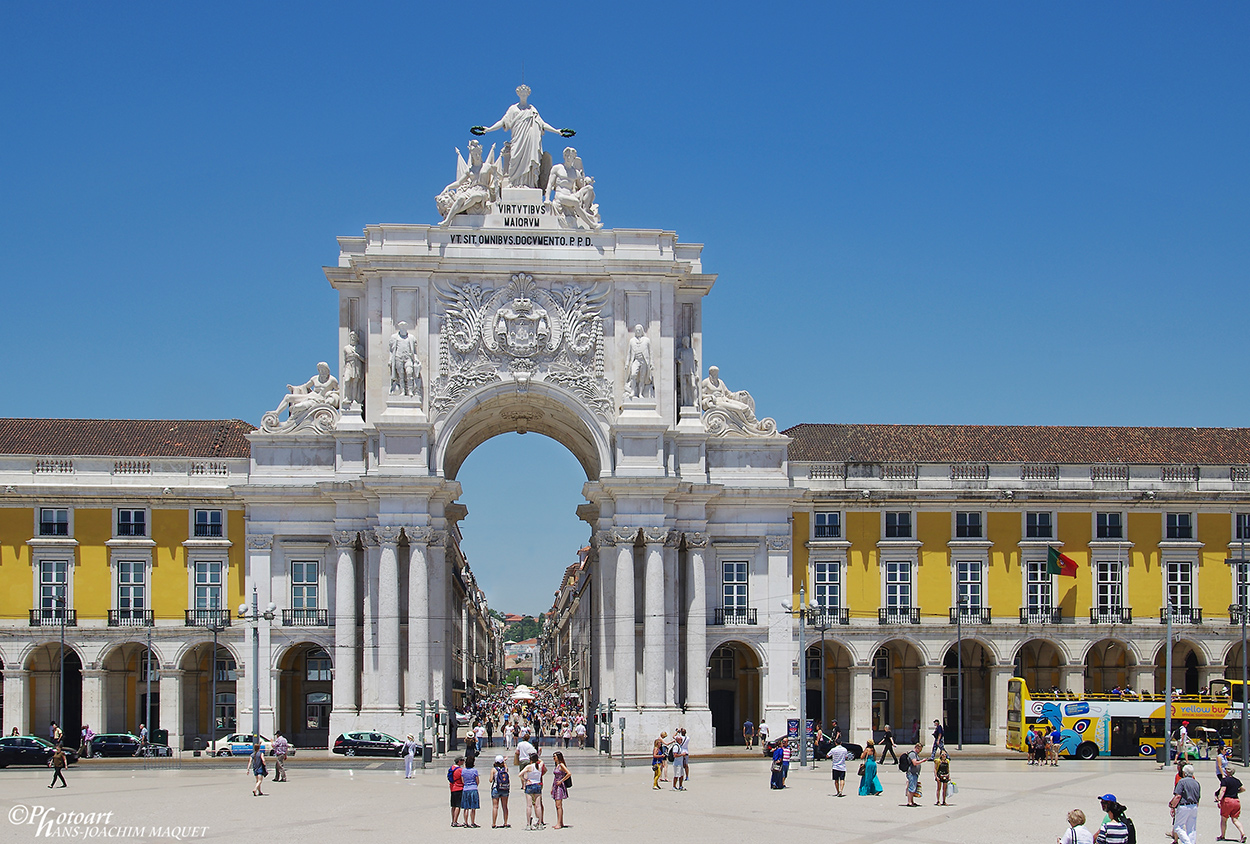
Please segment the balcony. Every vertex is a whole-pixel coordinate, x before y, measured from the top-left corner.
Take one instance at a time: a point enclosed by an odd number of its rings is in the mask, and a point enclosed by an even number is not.
[[[1202,611],[1200,607],[1171,607],[1171,621],[1175,624],[1202,624]],[[1168,620],[1168,608],[1165,607],[1160,609],[1160,624],[1166,624]]]
[[[965,607],[961,608],[951,607],[949,611],[949,624],[989,625],[992,620],[992,609],[987,607]]]
[[[153,610],[135,609],[123,609],[119,610],[108,610],[108,627],[150,627],[154,625]]]
[[[282,625],[287,626],[328,626],[328,609],[299,608],[295,609],[282,609]]]
[[[717,607],[714,611],[713,625],[720,626],[757,625],[757,608]]]
[[[49,608],[30,609],[29,626],[34,627],[54,627],[61,626],[63,619],[65,626],[77,626],[76,609]]]
[[[1239,625],[1243,623],[1243,619],[1246,623],[1250,623],[1250,610],[1244,605],[1234,604],[1229,606],[1229,617],[1230,625]]]
[[[841,625],[850,625],[849,608],[826,608],[822,610],[814,610],[810,612],[808,619],[808,625],[819,628]]]
[[[229,627],[231,623],[231,615],[229,610],[219,609],[187,609],[185,613],[185,627]]]
[[[1090,614],[1090,624],[1132,624],[1132,609],[1125,607],[1111,607],[1091,607]]]
[[[222,538],[223,532],[221,524],[213,524],[197,523],[194,528],[194,536],[198,538]]]
[[[1020,624],[1058,624],[1062,622],[1062,612],[1060,607],[1020,607]]]
[[[881,607],[878,612],[878,625],[918,625],[920,621],[920,607]]]

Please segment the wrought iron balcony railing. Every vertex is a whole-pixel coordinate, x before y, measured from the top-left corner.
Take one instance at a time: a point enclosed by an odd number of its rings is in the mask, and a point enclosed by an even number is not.
[[[227,627],[231,625],[231,615],[229,610],[221,609],[187,609],[185,617],[185,626],[192,627]]]
[[[878,613],[878,625],[918,625],[920,621],[920,607],[880,607]]]
[[[1058,607],[1020,607],[1020,624],[1059,624],[1062,620],[1062,610]]]
[[[983,625],[990,624],[992,620],[992,610],[988,607],[965,607],[961,608],[951,607],[949,611],[949,623],[954,624],[958,623],[962,624]]]
[[[145,627],[154,625],[153,611],[149,609],[117,609],[108,611],[108,627],[129,627],[134,626]]]
[[[850,625],[849,609],[845,607],[839,608],[827,608],[809,611],[808,624],[817,627],[828,627],[840,625]]]
[[[757,625],[757,608],[719,607],[714,609],[714,617],[713,624],[721,626],[728,625]]]
[[[1127,607],[1108,607],[1091,607],[1090,614],[1090,624],[1132,624],[1132,609]]]
[[[1202,609],[1199,607],[1171,607],[1171,619],[1173,624],[1202,624]],[[1164,607],[1160,609],[1160,624],[1167,624],[1169,608]]]
[[[315,608],[282,609],[282,625],[287,626],[328,626],[328,610]]]
[[[36,627],[51,627],[60,626],[63,619],[65,626],[77,626],[76,610],[59,608],[34,608],[30,610],[29,626]]]

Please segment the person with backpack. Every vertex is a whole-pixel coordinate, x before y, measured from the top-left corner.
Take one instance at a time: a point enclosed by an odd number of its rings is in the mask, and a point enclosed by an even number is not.
[[[1106,814],[1104,821],[1094,839],[1095,844],[1136,844],[1136,834],[1132,822],[1127,816],[1126,807],[1118,802],[1114,794],[1107,793],[1099,797],[1102,808]]]
[[[1033,726],[1030,726],[1025,735],[1024,739],[1024,743],[1028,757],[1028,764],[1033,766],[1036,762],[1036,734]]]
[[[450,804],[452,819],[451,827],[461,827],[460,821],[463,789],[463,776],[461,767],[465,758],[461,756],[455,758],[452,766],[448,767],[447,774],[450,791]]]
[[[510,793],[510,777],[505,760],[501,754],[495,757],[490,777],[492,805],[492,828],[509,828],[508,817],[508,804]],[[497,823],[499,811],[502,805],[503,822],[502,827]]]
[[[922,759],[923,746],[922,742],[917,742],[912,751],[899,758],[899,769],[906,774],[906,794],[908,807],[917,807],[916,798],[920,796],[919,776],[923,762],[929,759]]]

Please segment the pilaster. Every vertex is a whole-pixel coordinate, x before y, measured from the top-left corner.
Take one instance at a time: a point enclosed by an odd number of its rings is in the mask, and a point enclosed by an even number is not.
[[[709,538],[703,533],[687,533],[685,539],[687,549],[686,666],[686,709],[705,709],[708,705],[707,660],[707,625],[708,621],[706,553]]]
[[[335,576],[335,614],[334,618],[335,652],[332,697],[332,708],[354,714],[358,709],[357,677],[359,670],[359,657],[357,649],[356,531],[339,530],[334,532],[334,541],[337,552]]]
[[[651,708],[663,707],[665,703],[664,686],[665,661],[664,618],[665,599],[664,592],[664,544],[668,531],[663,528],[644,528],[645,551],[644,570],[644,614],[643,657],[644,693],[643,706]]]
[[[431,637],[429,603],[429,579],[427,545],[430,533],[429,529],[408,529],[409,542],[408,643],[408,659],[405,710],[411,711],[418,701],[431,700],[430,665]]]

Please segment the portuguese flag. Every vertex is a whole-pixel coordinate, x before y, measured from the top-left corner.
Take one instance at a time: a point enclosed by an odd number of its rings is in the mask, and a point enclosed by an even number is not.
[[[1075,577],[1077,573],[1077,563],[1051,546],[1048,550],[1047,572],[1052,575],[1071,576]]]

